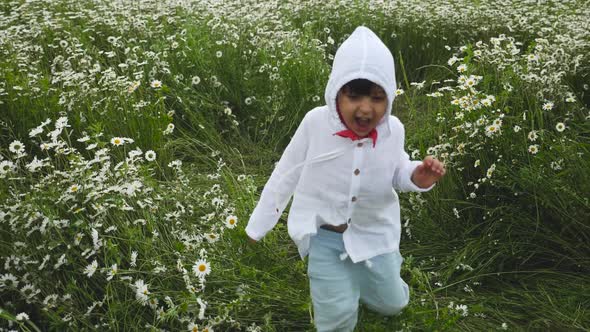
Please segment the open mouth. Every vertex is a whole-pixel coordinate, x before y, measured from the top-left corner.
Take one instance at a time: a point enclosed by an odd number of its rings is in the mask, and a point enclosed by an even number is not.
[[[371,119],[369,118],[355,117],[355,122],[356,124],[359,128],[364,130],[369,128],[371,121]]]

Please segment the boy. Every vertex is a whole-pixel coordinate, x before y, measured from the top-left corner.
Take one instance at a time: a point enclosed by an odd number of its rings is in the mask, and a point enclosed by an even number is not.
[[[399,252],[400,228],[400,210],[396,189],[404,191],[427,191],[445,174],[444,164],[429,156],[422,161],[411,161],[404,149],[404,128],[400,121],[390,114],[396,88],[393,57],[388,49],[372,31],[365,27],[358,27],[338,49],[325,93],[326,106],[315,108],[306,114],[264,188],[259,201],[250,218],[245,231],[252,241],[258,241],[273,228],[294,193],[294,198],[288,218],[288,233],[297,246],[302,259],[309,253],[308,267],[311,295],[314,308],[314,321],[318,331],[352,331],[356,325],[359,300],[373,310],[385,315],[395,315],[409,302],[409,287],[400,277],[400,267],[403,259]]]

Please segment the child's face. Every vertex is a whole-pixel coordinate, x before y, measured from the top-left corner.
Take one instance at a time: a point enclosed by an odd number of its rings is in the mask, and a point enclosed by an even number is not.
[[[367,136],[377,125],[387,110],[387,96],[384,90],[377,85],[373,85],[368,95],[364,95],[356,94],[346,86],[341,89],[337,96],[337,101],[340,112],[344,121],[348,128],[355,132],[359,137]]]

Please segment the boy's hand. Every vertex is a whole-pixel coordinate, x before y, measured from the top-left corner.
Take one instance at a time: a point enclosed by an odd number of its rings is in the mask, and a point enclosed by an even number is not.
[[[249,243],[257,243],[257,241],[253,239],[248,236],[248,239]]]
[[[443,163],[431,156],[427,156],[420,165],[416,167],[411,177],[412,182],[421,188],[428,188],[440,179],[446,172],[445,168]]]

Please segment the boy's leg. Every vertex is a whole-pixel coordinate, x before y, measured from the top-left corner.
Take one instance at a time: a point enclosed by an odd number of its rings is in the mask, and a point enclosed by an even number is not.
[[[409,287],[400,276],[400,270],[403,259],[399,252],[395,252],[374,257],[370,259],[371,263],[371,268],[365,267],[360,279],[360,284],[361,292],[360,297],[362,302],[367,305],[370,309],[384,315],[390,316],[398,314],[409,303]]]
[[[353,331],[357,321],[360,290],[352,262],[348,259],[342,261],[339,256],[343,251],[338,248],[334,240],[336,236],[330,234],[328,238],[316,235],[312,237],[308,263],[308,274],[310,281],[310,288],[314,311],[315,326],[319,332],[333,331],[344,332]]]

